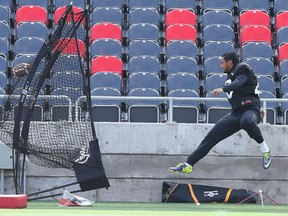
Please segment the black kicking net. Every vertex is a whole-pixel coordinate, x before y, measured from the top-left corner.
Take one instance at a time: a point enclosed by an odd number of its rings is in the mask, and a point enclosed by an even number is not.
[[[26,77],[13,77],[12,82],[13,93],[8,98],[6,102],[12,111],[5,116],[12,121],[4,121],[1,126],[0,137],[4,143],[10,146],[15,150],[14,169],[15,184],[17,193],[21,193],[20,187],[22,180],[19,180],[20,172],[19,161],[22,154],[27,155],[30,161],[40,166],[55,168],[66,168],[74,170],[82,191],[105,187],[109,187],[109,183],[106,177],[102,162],[97,138],[95,133],[94,124],[91,124],[89,112],[91,107],[89,85],[89,53],[86,45],[89,41],[88,36],[87,13],[86,9],[79,13],[74,13],[71,6],[67,6],[66,10],[48,36],[36,57],[30,61],[31,67]],[[25,156],[21,163],[25,163]]]

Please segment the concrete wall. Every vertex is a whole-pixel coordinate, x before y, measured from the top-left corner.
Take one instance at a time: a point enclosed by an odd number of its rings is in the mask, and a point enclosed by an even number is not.
[[[270,147],[273,158],[270,169],[266,170],[262,169],[262,158],[256,142],[248,137],[245,131],[240,131],[217,145],[207,156],[194,166],[192,175],[170,173],[167,168],[183,161],[196,148],[213,125],[201,124],[178,124],[174,123],[152,124],[122,123],[100,123],[96,125],[101,151],[103,155],[103,161],[111,186],[108,190],[102,189],[78,194],[84,197],[99,201],[122,201],[145,202],[161,202],[162,181],[187,182],[194,184],[202,184],[216,186],[231,187],[237,189],[248,189],[256,192],[261,189],[278,202],[288,204],[288,186],[287,182],[288,178],[287,168],[288,158],[288,126],[260,125],[267,143]],[[73,172],[65,169],[52,169],[40,167],[27,163],[27,194],[56,186],[76,181]],[[13,193],[12,171],[6,171],[5,186],[5,193]],[[71,191],[79,188],[75,186],[66,188]],[[61,189],[52,193],[62,193],[64,189]],[[265,203],[270,203],[270,199],[265,199]],[[59,200],[59,196],[52,198]]]

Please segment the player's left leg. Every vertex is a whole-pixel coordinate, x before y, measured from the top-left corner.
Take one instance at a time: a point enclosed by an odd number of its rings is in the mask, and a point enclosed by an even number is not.
[[[268,169],[271,163],[271,157],[270,150],[265,141],[263,137],[260,129],[258,125],[258,124],[260,121],[260,117],[259,113],[255,110],[248,110],[244,112],[240,120],[241,128],[245,130],[251,138],[255,140],[259,145],[260,149],[262,152],[263,161],[263,165],[264,169]]]

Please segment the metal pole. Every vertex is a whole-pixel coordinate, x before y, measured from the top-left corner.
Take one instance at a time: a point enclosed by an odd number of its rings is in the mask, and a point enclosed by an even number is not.
[[[4,169],[1,169],[0,178],[0,194],[4,194]]]
[[[173,100],[171,99],[169,99],[169,103],[168,118],[168,122],[171,122],[169,123],[173,122]]]

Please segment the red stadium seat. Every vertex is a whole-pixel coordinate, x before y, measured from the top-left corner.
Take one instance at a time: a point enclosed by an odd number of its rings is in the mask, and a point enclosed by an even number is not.
[[[62,54],[67,54],[78,55],[78,49],[80,54],[83,58],[85,55],[85,48],[86,50],[85,44],[82,40],[78,39],[77,40],[77,44],[75,38],[71,38],[70,42],[69,39],[70,38],[61,38],[59,42],[57,43],[60,45],[59,48],[56,44],[55,49],[57,48],[61,49],[61,46],[63,47],[64,46],[59,44],[64,44],[68,43],[67,45],[62,52]],[[77,45],[78,42],[78,47]]]
[[[270,28],[270,18],[269,14],[265,11],[257,10],[250,10],[246,11],[241,11],[239,18],[239,26],[240,30],[243,26],[254,25],[263,25],[269,28]]]
[[[47,9],[39,6],[32,5],[29,5],[21,7],[16,11],[16,24],[18,24],[20,22],[42,22],[46,24],[47,26],[48,22],[48,18]]]
[[[276,32],[280,27],[284,27],[288,26],[288,11],[281,11],[277,13],[276,18]]]
[[[240,42],[241,46],[244,42],[267,42],[271,44],[272,37],[270,29],[264,26],[258,25],[251,25],[249,26],[245,26],[241,28],[240,33]]]
[[[279,64],[282,60],[286,59],[284,60],[288,59],[288,43],[283,43],[279,45],[278,50],[278,60]]]
[[[191,40],[195,42],[196,42],[197,32],[196,28],[193,26],[185,24],[174,24],[169,26],[168,26],[166,30],[166,43],[170,41],[171,40]]]
[[[58,21],[66,10],[66,6],[62,6],[64,7],[60,7],[55,10],[54,15],[54,23],[57,23]],[[75,22],[77,19],[77,13],[79,13],[83,11],[83,9],[78,7],[73,6],[72,9],[75,15],[74,18]],[[68,22],[71,21],[71,18],[68,17],[67,20]],[[83,19],[81,23],[84,24],[85,24],[85,20]]]
[[[93,25],[91,29],[91,42],[92,42],[96,39],[106,39],[104,38],[111,39],[115,39],[121,41],[122,41],[122,30],[121,26],[117,24],[107,23],[100,23]]]
[[[191,25],[196,26],[196,15],[193,11],[185,9],[171,9],[167,11],[166,16],[166,27],[172,24],[187,24]]]
[[[90,76],[97,72],[110,72],[119,73],[122,77],[122,68],[123,64],[121,59],[119,57],[113,56],[99,56],[97,57],[92,59],[92,64]]]

